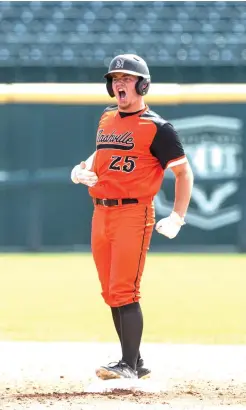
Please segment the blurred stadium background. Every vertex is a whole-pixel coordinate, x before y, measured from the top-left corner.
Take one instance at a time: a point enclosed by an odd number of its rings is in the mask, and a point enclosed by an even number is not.
[[[137,1],[45,1],[0,1],[0,72],[1,94],[0,133],[0,250],[42,251],[47,250],[81,250],[89,248],[92,205],[85,188],[72,185],[70,178],[71,168],[94,150],[97,122],[106,103],[75,103],[57,100],[41,102],[28,101],[20,103],[12,100],[4,86],[22,83],[23,95],[32,84],[69,83],[73,87],[80,84],[103,83],[103,76],[112,57],[121,53],[136,53],[146,59],[151,71],[153,83],[202,84],[223,84],[222,90],[225,94],[225,102],[215,100],[204,105],[202,92],[199,103],[171,104],[167,100],[150,107],[176,125],[182,138],[195,173],[195,189],[187,219],[188,223],[173,244],[154,233],[151,249],[162,251],[173,249],[201,249],[246,252],[246,203],[245,162],[246,131],[245,126],[246,98],[237,98],[238,88],[230,102],[226,95],[228,85],[246,84],[246,2],[242,1],[181,1]],[[173,195],[173,177],[167,173],[164,188],[156,200],[157,219],[168,214]]]
[[[246,5],[244,1],[213,1],[205,2],[185,1],[181,2],[163,1],[86,1],[82,2],[78,1],[36,1],[30,2],[0,1],[1,38],[0,42],[1,82],[97,82],[101,80],[106,67],[113,56],[125,52],[136,53],[146,59],[151,68],[153,80],[158,82],[246,82]]]

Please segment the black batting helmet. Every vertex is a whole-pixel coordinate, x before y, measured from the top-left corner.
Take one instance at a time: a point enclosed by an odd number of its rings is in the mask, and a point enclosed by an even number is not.
[[[145,61],[140,57],[136,55],[130,54],[122,54],[114,57],[110,63],[108,72],[104,76],[107,81],[106,85],[108,93],[112,97],[114,97],[114,94],[112,86],[112,74],[117,72],[129,74],[134,75],[139,77],[139,79],[136,83],[136,92],[140,95],[146,95],[149,89],[151,79],[148,67]]]

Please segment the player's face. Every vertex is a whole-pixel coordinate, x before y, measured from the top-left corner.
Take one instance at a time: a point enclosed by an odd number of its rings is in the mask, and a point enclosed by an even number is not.
[[[116,73],[112,75],[112,85],[114,93],[118,103],[118,107],[123,110],[129,109],[136,104],[136,103],[139,99],[140,96],[136,93],[135,86],[136,82],[138,81],[138,77],[137,76],[121,73]]]

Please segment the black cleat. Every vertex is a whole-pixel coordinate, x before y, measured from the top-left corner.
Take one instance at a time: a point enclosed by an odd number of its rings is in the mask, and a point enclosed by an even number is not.
[[[149,378],[151,374],[151,370],[145,367],[144,366],[144,362],[142,358],[140,359],[139,360],[137,364],[137,368],[136,368],[139,380],[140,379],[144,379]]]
[[[109,365],[105,366],[101,366],[100,368],[96,370],[96,375],[103,380],[116,379],[128,378],[129,379],[134,379],[138,378],[138,373],[131,368],[128,364],[122,361],[117,362],[119,363],[109,363]]]

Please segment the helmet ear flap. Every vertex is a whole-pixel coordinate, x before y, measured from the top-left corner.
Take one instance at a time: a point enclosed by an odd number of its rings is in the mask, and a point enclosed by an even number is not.
[[[108,77],[107,76],[106,86],[108,93],[112,99],[114,96],[114,94],[112,84],[112,78]]]
[[[146,95],[148,93],[150,85],[150,79],[145,78],[141,77],[139,77],[139,79],[136,83],[135,87],[137,94],[138,94],[142,96]]]

